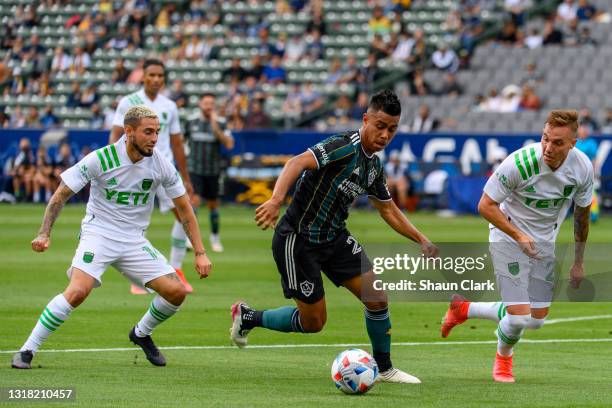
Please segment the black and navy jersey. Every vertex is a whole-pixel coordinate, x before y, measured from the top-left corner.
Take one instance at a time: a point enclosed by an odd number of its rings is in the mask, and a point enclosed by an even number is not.
[[[359,195],[366,194],[378,200],[389,201],[391,197],[387,188],[383,169],[380,159],[375,155],[368,156],[362,148],[359,131],[352,131],[332,136],[308,149],[314,156],[318,165],[317,170],[305,170],[298,180],[292,202],[287,210],[285,217],[287,222],[301,235],[313,243],[324,243],[332,241],[345,226],[351,204]]]

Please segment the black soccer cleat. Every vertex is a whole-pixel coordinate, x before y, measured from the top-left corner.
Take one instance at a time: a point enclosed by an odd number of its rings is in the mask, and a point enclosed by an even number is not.
[[[24,351],[20,351],[16,353],[13,357],[11,365],[12,368],[21,369],[31,369],[31,362],[33,358],[33,352],[30,350],[26,350]]]
[[[156,346],[151,337],[152,336],[138,337],[135,332],[135,327],[129,332],[129,338],[131,342],[141,347],[145,353],[146,357],[153,365],[158,366],[165,366],[166,362],[165,358]]]

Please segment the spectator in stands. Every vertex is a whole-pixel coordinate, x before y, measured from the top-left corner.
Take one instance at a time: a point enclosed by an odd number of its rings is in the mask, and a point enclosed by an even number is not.
[[[543,45],[547,46],[548,45],[559,45],[563,43],[563,33],[558,29],[556,27],[553,19],[549,19],[544,23],[543,38]]]
[[[21,128],[25,126],[25,116],[20,105],[17,105],[12,109],[10,117],[9,126],[11,128]]]
[[[459,96],[463,93],[463,89],[459,84],[455,75],[451,73],[446,73],[444,76],[444,81],[439,89],[438,88],[437,94],[441,96],[455,97]]]
[[[77,46],[74,50],[74,54],[71,60],[69,71],[72,75],[83,75],[88,69],[91,65],[91,59],[89,54],[85,53],[81,46]]]
[[[588,0],[578,0],[578,7],[576,12],[576,16],[578,20],[583,21],[588,21],[596,19],[600,14],[595,6],[591,4]]]
[[[424,104],[419,107],[417,115],[413,119],[408,129],[406,130],[402,130],[400,124],[400,131],[406,131],[413,133],[426,133],[434,131],[439,127],[440,121],[436,118],[432,116],[429,106]],[[400,118],[400,123],[402,122]]]
[[[295,62],[299,61],[306,50],[306,44],[303,39],[301,35],[297,34],[293,34],[291,38],[286,47],[284,56],[285,62]]]
[[[459,60],[457,55],[454,50],[450,49],[447,43],[441,43],[436,51],[432,54],[432,63],[434,67],[440,70],[445,71],[450,73],[454,73],[458,70],[459,66]]]
[[[4,107],[0,107],[0,128],[4,129],[5,128],[9,128],[10,122],[10,117],[6,114],[5,109]]]
[[[58,117],[54,114],[52,105],[46,105],[45,109],[44,114],[40,119],[40,120],[42,127],[46,129],[58,127],[60,122]]]
[[[504,6],[505,10],[509,13],[514,24],[519,27],[523,25],[525,21],[525,10],[531,6],[531,0],[504,0]]]
[[[121,51],[127,48],[130,43],[130,35],[126,26],[122,25],[123,26],[119,26],[117,33],[111,36],[109,40],[104,47],[107,49],[112,49],[116,51]]]
[[[354,54],[349,54],[345,62],[342,67],[342,75],[339,83],[344,83],[351,84],[355,82],[358,73],[360,68],[356,58]]]
[[[119,101],[118,97],[111,102],[111,105],[104,108],[104,129],[112,129],[112,125],[115,113],[119,102]]]
[[[135,68],[133,69],[128,77],[126,82],[129,84],[139,84],[141,83],[144,76],[144,70],[143,68],[144,64],[144,60],[139,60]]]
[[[27,115],[25,119],[25,127],[28,128],[36,129],[38,128],[42,128],[42,123],[41,125],[38,109],[34,106],[30,106]]]
[[[517,34],[517,27],[512,20],[507,20],[509,21],[505,21],[501,30],[496,37],[496,42],[502,45],[507,46],[514,46],[517,42],[518,39]]]
[[[582,108],[580,111],[580,126],[586,127],[590,134],[599,132],[600,126],[596,119],[592,117],[589,108]]]
[[[499,112],[503,113],[507,113],[518,112],[519,110],[522,94],[521,88],[516,85],[511,84],[506,86],[501,93],[501,98],[499,106]]]
[[[492,87],[489,91],[487,98],[486,98],[482,107],[485,112],[500,112],[501,98],[499,95],[498,88]]]
[[[245,121],[241,114],[240,108],[237,104],[232,108],[228,119],[227,126],[228,130],[233,131],[239,131],[244,129],[245,125]]]
[[[524,84],[522,88],[522,94],[519,106],[520,110],[538,110],[542,107],[542,103],[538,95],[537,96],[533,89],[529,84]]]
[[[262,59],[261,55],[258,53],[254,54],[251,60],[251,67],[247,70],[245,79],[246,78],[250,76],[254,77],[258,82],[262,76],[264,70],[264,66],[262,63]]]
[[[575,0],[565,0],[557,7],[557,20],[562,23],[568,23],[573,20],[577,18],[578,7]]]
[[[349,117],[352,108],[352,104],[347,94],[341,94],[334,103],[333,114],[336,117]]]
[[[312,12],[312,18],[306,27],[306,33],[313,35],[316,30],[320,35],[325,35],[327,32],[327,28],[322,13],[322,9],[318,8],[314,8]]]
[[[538,48],[542,46],[543,44],[543,38],[538,29],[538,28],[534,27],[529,29],[528,35],[526,36],[524,40],[524,44],[527,48],[532,49]]]
[[[183,82],[179,79],[175,79],[172,84],[171,88],[163,93],[169,98],[175,102],[178,108],[184,108],[187,104],[188,100],[188,96],[184,89]]]
[[[0,96],[6,94],[10,93],[12,85],[12,71],[5,62],[0,61]]]
[[[412,2],[412,0],[387,0],[386,12],[387,11],[394,11],[399,14],[405,11],[409,10]]]
[[[603,134],[612,135],[612,108],[608,108],[607,107],[603,125],[601,130]]]
[[[368,94],[364,92],[360,92],[357,96],[357,100],[351,109],[349,116],[352,120],[359,121],[363,119],[363,114],[367,111],[369,99]]]
[[[373,37],[372,41],[370,42],[369,53],[375,55],[378,60],[386,58],[390,54],[389,49],[387,43],[383,39],[382,34],[376,33]]]
[[[269,116],[264,112],[263,107],[263,100],[259,99],[254,99],[251,104],[251,108],[246,120],[245,128],[250,129],[258,129],[269,128],[271,125],[271,120]]]
[[[38,26],[38,19],[34,5],[34,4],[27,6],[25,12],[25,17],[23,21],[22,25],[26,27],[31,28]]]
[[[461,31],[463,27],[463,22],[461,14],[458,10],[453,10],[448,13],[446,18],[441,27],[444,30],[451,33],[457,33]]]
[[[581,27],[580,30],[578,38],[578,45],[581,46],[591,45],[592,46],[597,46],[598,44],[597,40],[594,39],[591,35],[591,33],[590,28],[585,26],[586,27]]]
[[[92,115],[89,121],[89,126],[91,129],[100,130],[104,128],[105,117],[98,103],[94,103],[91,107],[91,111]]]
[[[577,141],[575,147],[579,150],[586,154],[588,158],[592,161],[594,161],[597,155],[598,145],[596,140],[592,136],[591,138],[592,132],[590,126],[583,124],[581,124],[578,129],[577,136]]]
[[[377,80],[379,80],[383,73],[380,70],[378,66],[378,60],[375,55],[370,53],[368,57],[367,63],[361,67],[360,72],[363,75],[368,92],[371,91],[374,84]]]
[[[217,41],[212,34],[208,33],[205,38],[203,45],[202,57],[206,60],[215,60],[218,58],[223,42],[222,40]]]
[[[54,160],[54,165],[52,181],[56,183],[56,186],[54,186],[54,191],[57,187],[57,186],[61,180],[60,176],[62,172],[71,167],[77,162],[68,143],[64,142],[59,147],[58,152]]]
[[[36,170],[33,179],[33,202],[38,203],[44,198],[44,202],[48,202],[52,195],[51,174],[53,170],[53,163],[51,159],[48,155],[45,147],[41,145],[37,150],[36,159]],[[45,195],[42,198],[41,191],[44,188]]]
[[[527,84],[533,87],[543,82],[544,80],[544,74],[538,71],[536,63],[531,62],[526,65],[526,71],[524,76],[521,80],[521,85]]]
[[[384,169],[386,177],[387,186],[391,195],[400,209],[404,209],[407,208],[407,201],[410,183],[406,174],[408,166],[400,161],[400,153],[396,150],[392,150],[389,156],[389,160],[385,165]]]
[[[385,36],[390,34],[391,28],[391,22],[384,14],[383,8],[379,6],[375,6],[373,10],[372,16],[368,23],[368,34],[371,39],[375,34],[379,34]]]
[[[55,48],[53,59],[51,63],[51,69],[52,73],[62,72],[66,71],[70,68],[72,61],[70,56],[65,53],[63,47],[59,46]]]
[[[200,38],[197,34],[192,34],[188,43],[185,49],[185,58],[192,61],[199,60],[204,54],[204,45]]]
[[[283,58],[286,51],[287,43],[287,36],[285,32],[280,32],[278,35],[277,39],[270,51],[272,55],[277,55],[281,57],[281,59]]]
[[[423,96],[432,94],[432,89],[429,83],[425,80],[424,73],[422,69],[418,68],[409,76],[410,94],[413,95]]]
[[[40,38],[38,34],[32,34],[30,39],[30,43],[24,50],[25,52],[30,54],[31,57],[34,62],[34,74],[37,76],[41,74],[42,72],[47,70],[48,61],[46,57],[46,52],[45,48],[40,43]]]
[[[314,86],[311,82],[307,82],[302,85],[300,96],[300,99],[303,113],[308,115],[315,111],[323,106],[323,101],[321,96],[319,92],[315,90]]]
[[[285,83],[287,78],[286,70],[282,66],[282,58],[278,55],[273,55],[270,60],[270,64],[265,67],[262,76],[262,80],[267,83],[274,84]]]
[[[324,54],[324,47],[321,38],[321,33],[316,29],[311,32],[311,38],[307,41],[306,50],[306,57],[312,61],[316,61],[322,59]]]
[[[428,47],[425,38],[424,30],[418,29],[414,31],[414,44],[412,48],[411,56],[409,58],[409,63],[416,68],[425,68],[428,62]]]
[[[129,70],[125,66],[124,59],[120,57],[116,61],[115,66],[111,74],[111,82],[114,84],[121,83],[125,83],[130,74]]]
[[[329,71],[325,81],[326,84],[335,84],[333,85],[339,84],[342,78],[343,73],[341,69],[342,67],[340,60],[338,58],[334,58],[331,63]]]
[[[102,45],[101,43],[101,39],[99,39],[93,31],[88,31],[85,35],[85,41],[83,47],[84,51],[90,55],[91,56],[93,56],[95,51]]]
[[[391,55],[392,60],[396,61],[400,61],[408,63],[415,41],[409,32],[404,31],[399,33],[399,37],[398,42]]]
[[[302,115],[301,96],[300,86],[297,82],[291,86],[291,90],[287,94],[286,98],[283,102],[282,109],[283,114],[285,123],[285,128],[288,129],[294,127],[297,122]]]
[[[91,83],[86,86],[85,91],[81,95],[78,106],[85,108],[90,108],[94,104],[98,102],[99,98],[96,88],[96,84]]]
[[[30,140],[24,137],[20,139],[19,146],[19,150],[13,160],[13,164],[9,174],[13,181],[13,190],[15,195],[19,201],[29,198],[33,192],[33,180],[36,170],[36,160],[33,152],[32,151]]]

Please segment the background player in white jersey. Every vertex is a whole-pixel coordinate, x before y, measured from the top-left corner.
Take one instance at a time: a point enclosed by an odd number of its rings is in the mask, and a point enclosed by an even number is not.
[[[143,89],[123,97],[120,101],[113,120],[113,127],[111,131],[109,143],[115,143],[124,132],[123,121],[125,113],[133,105],[146,105],[158,114],[160,122],[160,128],[159,140],[156,149],[171,162],[175,162],[186,187],[189,196],[194,195],[187,168],[177,106],[173,101],[160,93],[165,83],[165,68],[162,62],[156,59],[147,59],[144,63]],[[171,234],[171,244],[170,263],[175,269],[179,277],[183,282],[190,293],[192,288],[187,281],[181,269],[186,252],[186,237],[171,199],[167,195],[162,188],[157,194],[161,212],[164,213],[172,209],[176,218]],[[132,284],[132,294],[143,294],[147,293]]]
[[[589,229],[590,208],[593,188],[593,167],[587,156],[575,148],[578,125],[578,112],[570,110],[554,110],[549,113],[540,142],[526,146],[509,155],[490,178],[485,186],[479,205],[479,213],[490,222],[490,249],[498,285],[503,303],[495,302],[470,302],[455,294],[441,326],[442,336],[447,337],[453,327],[469,318],[481,318],[500,322],[497,330],[498,346],[493,373],[494,380],[500,382],[515,382],[512,370],[512,351],[526,328],[537,329],[542,328],[550,307],[554,290],[555,242],[560,227],[573,200],[574,203],[574,235],[576,243],[574,263],[570,269],[570,284],[577,288],[584,276],[583,257]]]
[[[45,308],[31,334],[12,361],[12,368],[29,369],[34,355],[51,333],[55,331],[88,296],[93,288],[101,285],[103,272],[111,265],[132,281],[158,293],[146,313],[129,333],[129,339],[143,349],[149,362],[158,366],[165,366],[165,358],[159,351],[150,336],[154,328],[177,312],[186,295],[186,290],[164,257],[146,239],[145,232],[149,224],[157,187],[163,186],[179,212],[186,232],[194,246],[195,267],[201,278],[208,276],[211,266],[201,240],[198,224],[183,184],[174,167],[155,147],[160,125],[156,113],[146,106],[136,106],[128,109],[124,120],[126,135],[115,143],[91,153],[61,174],[62,182],[47,206],[41,228],[32,245],[33,251],[42,252],[49,248],[51,229],[61,210],[70,197],[91,182],[91,190],[85,217],[82,221],[79,245],[68,271],[70,282],[65,291],[52,299]]]

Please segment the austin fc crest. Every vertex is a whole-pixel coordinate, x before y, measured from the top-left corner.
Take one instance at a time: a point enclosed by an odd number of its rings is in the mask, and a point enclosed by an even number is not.
[[[313,292],[314,288],[314,284],[308,281],[304,281],[300,283],[300,289],[304,296],[309,297]]]

